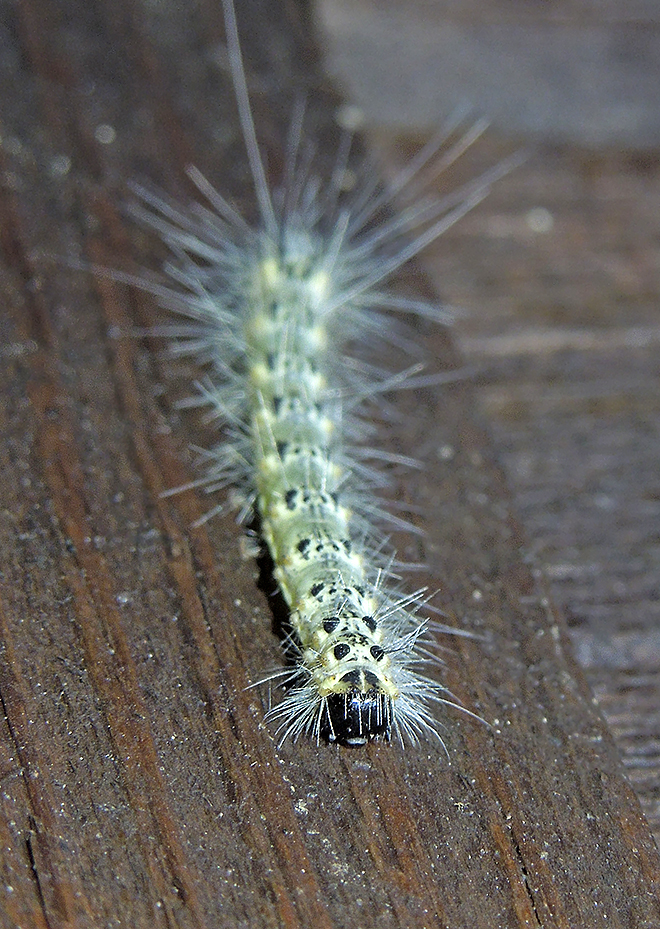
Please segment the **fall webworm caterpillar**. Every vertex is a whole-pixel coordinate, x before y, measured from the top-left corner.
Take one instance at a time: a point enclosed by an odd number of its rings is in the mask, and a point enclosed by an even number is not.
[[[255,229],[194,169],[189,174],[211,207],[180,208],[163,197],[143,189],[132,214],[159,234],[174,256],[165,269],[171,283],[153,288],[163,306],[185,320],[166,329],[175,353],[194,357],[210,371],[195,402],[209,406],[223,428],[223,442],[203,453],[206,473],[196,484],[210,491],[239,487],[244,497],[240,520],[254,512],[273,563],[273,573],[290,611],[290,631],[285,646],[293,666],[269,676],[285,685],[285,696],[269,713],[282,740],[304,734],[357,746],[377,737],[416,741],[425,733],[440,738],[432,704],[448,704],[467,712],[440,683],[419,670],[436,659],[421,641],[429,623],[415,617],[424,591],[402,596],[393,584],[393,554],[386,551],[375,522],[400,526],[401,520],[383,513],[374,493],[387,482],[368,460],[401,461],[399,457],[359,445],[366,426],[354,410],[362,399],[416,383],[416,367],[393,377],[361,367],[348,356],[336,361],[341,342],[388,336],[382,313],[398,309],[446,323],[442,310],[421,301],[403,299],[380,289],[381,284],[483,198],[493,180],[509,169],[503,165],[443,199],[421,198],[398,214],[375,222],[394,195],[414,193],[424,168],[436,173],[453,162],[484,129],[480,122],[442,150],[440,138],[430,141],[385,194],[368,184],[346,199],[340,188],[349,151],[343,146],[327,188],[321,192],[300,157],[301,125],[294,123],[284,187],[271,193],[257,140],[241,53],[233,0],[223,0],[229,58],[241,125],[261,220]]]

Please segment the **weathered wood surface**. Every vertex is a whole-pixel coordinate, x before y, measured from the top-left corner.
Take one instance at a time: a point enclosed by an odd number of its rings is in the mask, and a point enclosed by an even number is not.
[[[181,195],[184,166],[192,160],[221,188],[241,195],[245,172],[219,47],[223,32],[217,5],[205,1],[194,7],[28,0],[2,8],[2,170],[0,238],[3,256],[2,373],[2,644],[0,690],[3,699],[1,927],[191,926],[484,927],[658,926],[658,854],[612,740],[571,653],[566,627],[524,561],[525,544],[487,438],[474,415],[474,387],[464,383],[398,399],[402,427],[385,439],[400,450],[415,449],[428,465],[424,474],[401,479],[408,498],[422,509],[427,536],[416,555],[429,561],[430,583],[442,587],[437,600],[484,640],[456,642],[447,680],[467,704],[493,723],[493,730],[446,715],[450,767],[438,745],[406,750],[387,744],[354,751],[303,743],[278,749],[262,722],[266,695],[244,687],[280,661],[268,604],[240,550],[241,533],[230,516],[191,530],[208,503],[193,493],[164,498],[159,494],[190,477],[188,444],[210,440],[208,426],[172,411],[192,373],[169,363],[129,332],[158,318],[149,297],[52,261],[62,255],[130,270],[138,260],[157,268],[158,247],[122,220],[120,205],[128,178],[150,179]],[[309,83],[314,56],[304,19],[292,4],[240,4],[257,64],[251,90],[268,146],[280,147],[293,84]],[[453,352],[443,336],[429,331],[429,353],[450,362]]]
[[[445,3],[324,0],[321,7],[329,44],[328,65],[372,119],[414,130],[423,100],[445,113],[467,98],[479,112],[493,113],[496,126],[522,124],[538,144],[527,167],[496,188],[486,204],[445,236],[423,262],[446,300],[462,309],[454,330],[465,358],[479,373],[475,381],[477,402],[483,409],[528,539],[528,557],[548,575],[552,594],[567,618],[575,652],[599,701],[658,841],[660,834],[660,636],[658,519],[660,515],[660,391],[658,295],[660,288],[660,188],[657,78],[660,16],[658,5],[620,0],[512,5],[502,0]],[[493,130],[479,147],[474,173],[497,160]],[[414,88],[414,104],[401,103],[400,88]],[[461,38],[448,63],[442,58],[454,35]],[[397,72],[385,70],[397,50]],[[390,142],[381,129],[380,144]]]
[[[506,222],[507,199],[496,190],[487,211],[458,230],[432,273],[446,282],[446,270],[461,254],[478,270],[472,279],[454,277],[448,288],[451,301],[475,310],[459,323],[464,354],[480,372],[477,391],[529,541],[530,563],[543,567],[553,598],[566,616],[575,654],[595,692],[656,835],[660,837],[660,633],[659,577],[660,393],[658,293],[660,289],[660,172],[654,155],[563,149],[547,153],[521,173],[517,187],[517,218]],[[527,221],[541,205],[555,220],[547,232],[534,232]]]

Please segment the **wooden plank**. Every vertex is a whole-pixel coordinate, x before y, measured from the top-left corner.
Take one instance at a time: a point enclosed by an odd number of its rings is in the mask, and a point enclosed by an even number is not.
[[[435,100],[438,110],[451,108],[464,99],[493,116],[495,126],[511,125],[510,113],[522,114],[528,137],[541,138],[527,167],[497,187],[480,210],[475,211],[425,254],[423,264],[449,304],[462,308],[454,329],[466,361],[478,371],[476,400],[485,412],[529,542],[530,555],[550,578],[552,595],[568,619],[573,647],[602,708],[657,841],[660,834],[660,638],[658,634],[658,483],[660,444],[657,293],[659,287],[660,173],[658,169],[653,44],[659,19],[658,7],[633,8],[624,0],[596,8],[586,2],[514,11],[507,3],[427,5],[423,2],[382,4],[325,0],[320,7],[330,37],[329,66],[363,104],[370,119],[376,114],[387,125],[411,125],[421,100]],[[511,56],[493,25],[523,11],[530,39],[521,55]],[[516,76],[502,87],[488,68],[473,67],[475,52],[469,41],[452,48],[449,66],[441,51],[461,16],[483,62],[494,62],[494,72]],[[498,159],[493,128],[479,146],[475,174]],[[567,144],[566,118],[589,95],[588,111],[573,128],[577,144]],[[414,87],[416,104],[399,109],[397,87]],[[396,72],[384,81],[381,65],[400,49]],[[632,87],[635,91],[623,122],[612,115]],[[381,130],[379,140],[401,164],[401,150]],[[554,110],[551,87],[564,83],[564,104]],[[623,47],[635,48],[635,55],[617,55]],[[580,60],[595,71],[590,77],[581,70]],[[645,75],[642,81],[633,79],[631,68]],[[561,20],[559,33],[548,21]]]
[[[597,9],[584,2],[519,10],[504,2],[430,5],[423,1],[382,3],[323,0],[319,8],[328,37],[328,67],[363,105],[369,121],[419,130],[419,100],[434,101],[438,111],[449,111],[465,98],[494,119],[489,133],[475,151],[474,175],[497,161],[497,136],[513,111],[537,143],[527,167],[496,187],[486,202],[424,254],[424,266],[448,303],[461,309],[453,330],[466,361],[476,370],[476,401],[483,409],[529,542],[530,558],[545,569],[553,597],[566,616],[575,652],[610,726],[627,771],[658,841],[660,834],[660,680],[658,502],[660,442],[657,293],[659,288],[660,190],[657,150],[653,42],[660,16],[657,6],[635,10],[624,0]],[[530,40],[516,56],[493,26],[523,12]],[[401,140],[381,128],[376,141],[396,164],[401,164]],[[572,133],[577,143],[566,143],[566,118],[588,94],[588,116],[579,118]],[[460,17],[471,40],[453,46],[447,62],[443,53]],[[620,113],[626,88],[635,88],[624,122],[613,116],[613,106]],[[549,86],[564,83],[562,107],[554,110]],[[474,67],[475,56],[509,78],[502,87],[488,68]],[[396,47],[397,69],[382,77]],[[403,105],[397,88],[414,88],[414,105],[405,91]],[[572,63],[581,61],[595,71],[590,77]],[[635,48],[635,55],[616,55],[622,47]],[[632,68],[645,75],[642,81],[633,79]]]
[[[660,755],[659,751],[660,661],[657,586],[660,551],[657,544],[660,437],[658,353],[656,242],[659,234],[660,175],[655,157],[623,152],[596,153],[569,146],[534,160],[517,186],[517,217],[503,238],[491,232],[507,211],[507,192],[496,190],[483,215],[474,214],[445,247],[432,274],[445,283],[448,301],[476,309],[458,325],[466,358],[480,370],[476,397],[485,412],[529,542],[530,557],[543,566],[553,597],[567,617],[573,648],[611,728],[629,775],[658,838],[660,834]],[[541,204],[551,217],[552,229],[536,234],[525,221]],[[447,271],[461,255],[478,273],[450,283]],[[502,251],[516,252],[515,262],[502,261]]]
[[[2,315],[2,613],[2,879],[1,926],[337,926],[384,927],[654,926],[660,917],[657,852],[609,735],[570,652],[565,626],[522,558],[523,538],[486,436],[474,417],[472,386],[464,382],[396,400],[402,423],[385,438],[392,448],[417,451],[428,466],[419,479],[402,478],[400,490],[422,509],[427,536],[419,546],[440,604],[483,638],[453,643],[448,683],[493,729],[446,714],[450,766],[436,744],[404,751],[392,744],[353,750],[303,743],[278,749],[262,718],[267,695],[243,688],[281,660],[268,606],[231,516],[192,530],[208,501],[193,493],[164,498],[159,494],[191,477],[188,444],[209,441],[209,427],[173,409],[193,373],[156,355],[130,331],[158,318],[149,297],[52,260],[63,255],[130,270],[141,262],[158,267],[158,246],[122,220],[126,180],[148,178],[181,195],[184,166],[192,159],[214,182],[252,208],[222,55],[220,11],[211,2],[190,7],[29,0],[4,10],[2,128],[1,222],[6,313]],[[305,9],[257,1],[240,5],[253,62],[252,99],[275,165],[295,88],[315,81]],[[310,109],[320,137],[331,133],[333,97],[320,91]],[[450,364],[454,353],[444,336],[428,330],[428,355]]]

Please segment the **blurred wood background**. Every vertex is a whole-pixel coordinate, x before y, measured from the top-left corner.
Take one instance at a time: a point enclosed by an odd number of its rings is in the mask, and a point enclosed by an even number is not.
[[[268,694],[243,688],[281,661],[268,606],[231,515],[192,530],[209,503],[194,493],[160,497],[193,475],[189,445],[209,443],[210,426],[174,407],[196,373],[160,355],[158,341],[134,335],[161,318],[149,296],[74,267],[158,268],[163,249],[122,215],[129,180],[148,181],[183,199],[193,195],[183,172],[192,162],[251,215],[254,210],[227,72],[221,11],[211,0],[194,4],[25,0],[0,6],[0,239],[5,313],[1,314],[2,517],[0,694],[5,715],[0,736],[0,926],[5,927],[344,927],[654,927],[660,923],[658,853],[619,754],[649,814],[657,817],[658,720],[657,561],[658,455],[657,333],[658,169],[654,154],[539,143],[536,155],[424,259],[443,299],[467,308],[457,335],[478,377],[396,399],[402,423],[383,439],[391,448],[420,454],[426,471],[400,477],[400,493],[423,512],[424,541],[403,553],[425,561],[439,603],[481,639],[454,643],[446,679],[463,700],[493,724],[492,730],[446,714],[450,766],[438,746],[374,745],[359,751],[303,743],[278,749],[262,720]],[[294,98],[305,88],[322,171],[332,164],[337,99],[322,76],[306,3],[245,0],[239,10],[252,99],[268,161],[276,171]],[[436,367],[457,364],[456,351],[443,333],[421,327]],[[496,130],[466,172],[516,146]],[[375,140],[393,160],[391,131]],[[426,286],[411,272],[402,285]]]

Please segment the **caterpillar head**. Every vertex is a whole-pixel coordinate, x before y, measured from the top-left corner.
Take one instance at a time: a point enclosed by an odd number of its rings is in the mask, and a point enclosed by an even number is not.
[[[392,718],[392,699],[385,694],[375,689],[364,691],[354,688],[345,693],[334,693],[327,696],[319,735],[329,741],[347,745],[360,746],[373,739],[383,738],[388,742],[391,736]]]

